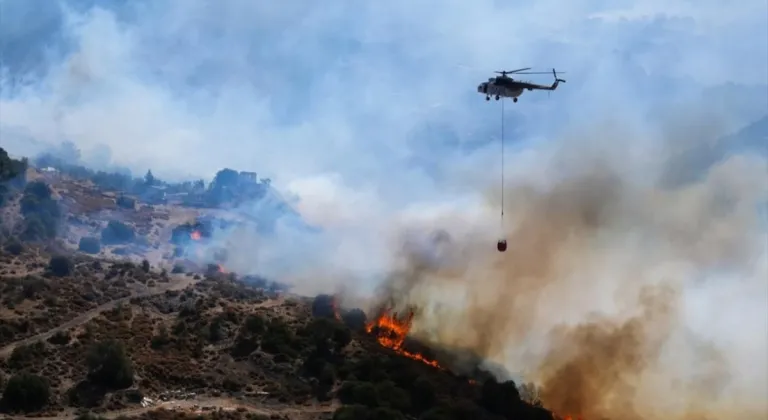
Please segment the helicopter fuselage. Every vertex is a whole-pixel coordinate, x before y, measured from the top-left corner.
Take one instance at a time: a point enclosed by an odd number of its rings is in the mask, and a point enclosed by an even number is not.
[[[523,87],[515,85],[514,80],[503,84],[498,83],[494,77],[485,82],[481,83],[477,88],[478,93],[485,94],[488,101],[492,95],[498,100],[502,97],[512,98],[516,103],[518,97],[523,93],[524,89]]]

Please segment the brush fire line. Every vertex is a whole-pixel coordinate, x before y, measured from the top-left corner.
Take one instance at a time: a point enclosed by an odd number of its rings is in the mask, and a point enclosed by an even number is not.
[[[366,332],[375,336],[379,344],[394,351],[398,354],[423,363],[441,370],[447,370],[436,361],[420,352],[406,350],[405,346],[410,348],[407,336],[411,328],[414,314],[410,311],[404,318],[400,318],[397,313],[384,310],[377,316],[375,320],[366,325]],[[581,417],[569,415],[562,416],[555,414],[555,420],[586,420]],[[470,379],[470,384],[477,384],[477,381]],[[337,315],[337,308],[334,300],[334,311]]]
[[[398,318],[397,313],[391,313],[388,311],[383,311],[376,319],[366,325],[366,331],[376,337],[378,342],[383,346],[392,350],[401,355],[426,364],[439,369],[445,369],[439,363],[429,358],[418,352],[409,351],[405,349],[406,338],[411,328],[413,313],[409,312],[407,316],[402,320]]]

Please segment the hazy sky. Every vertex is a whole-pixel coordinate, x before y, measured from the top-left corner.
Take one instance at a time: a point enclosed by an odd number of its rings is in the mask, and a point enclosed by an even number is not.
[[[7,144],[19,145],[8,132],[30,136],[42,142],[75,141],[86,154],[99,143],[110,146],[113,160],[141,172],[151,167],[159,176],[210,176],[223,166],[258,171],[282,187],[317,174],[336,173],[342,181],[379,190],[398,178],[417,192],[439,187],[432,180],[450,178],[442,186],[456,184],[451,174],[483,172],[481,161],[498,150],[500,104],[486,102],[474,89],[495,70],[528,67],[546,71],[553,66],[566,72],[567,83],[556,92],[526,92],[518,104],[507,103],[509,141],[547,136],[568,125],[607,116],[644,120],[649,108],[686,101],[718,108],[726,91],[729,111],[742,123],[768,110],[763,90],[740,86],[708,92],[704,89],[730,83],[765,87],[768,76],[768,7],[763,0],[723,1],[609,1],[591,0],[523,2],[473,1],[385,1],[268,2],[247,0],[121,1],[0,0],[0,22],[5,73],[0,118]],[[551,84],[551,76],[539,75],[534,81]]]

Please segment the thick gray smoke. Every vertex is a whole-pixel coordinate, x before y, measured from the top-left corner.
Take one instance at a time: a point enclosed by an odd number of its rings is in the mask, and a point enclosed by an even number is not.
[[[764,396],[768,390],[768,304],[768,244],[765,220],[760,211],[768,198],[768,167],[764,156],[757,154],[725,156],[711,167],[679,167],[681,155],[668,153],[673,142],[696,144],[678,132],[657,142],[652,156],[628,153],[628,142],[640,140],[629,130],[607,125],[565,139],[546,152],[512,158],[510,164],[536,168],[507,179],[504,235],[510,245],[506,253],[496,253],[492,213],[501,197],[491,192],[487,225],[475,225],[459,211],[435,223],[451,236],[431,251],[407,252],[381,290],[388,293],[380,298],[418,307],[414,332],[438,344],[469,349],[540,385],[545,404],[560,413],[595,418],[649,419],[730,418],[763,418],[768,412]],[[671,170],[697,173],[694,181],[667,186],[666,176]],[[448,257],[441,263],[433,258],[437,251]],[[683,153],[698,153],[698,146]]]

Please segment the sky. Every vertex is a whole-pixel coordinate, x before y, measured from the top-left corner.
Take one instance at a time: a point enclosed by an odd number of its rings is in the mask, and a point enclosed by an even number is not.
[[[281,186],[317,173],[337,173],[349,182],[402,176],[424,188],[457,164],[478,165],[483,146],[494,148],[499,136],[500,104],[486,103],[474,88],[496,70],[529,67],[542,71],[559,68],[568,82],[555,92],[527,92],[518,105],[507,104],[508,141],[544,138],[569,122],[616,112],[635,117],[673,102],[701,98],[706,106],[719,107],[721,94],[707,91],[732,82],[747,91],[727,107],[739,110],[735,126],[755,118],[768,109],[761,87],[768,83],[767,5],[761,0],[746,0],[727,7],[719,1],[573,1],[566,4],[543,2],[413,2],[403,0],[382,4],[345,1],[272,3],[247,1],[41,1],[1,0],[0,7],[5,75],[2,98],[2,128],[49,144],[71,138],[86,154],[100,143],[110,146],[114,160],[141,173],[150,168],[161,177],[210,176],[223,166],[260,172]],[[534,81],[550,84],[550,76],[539,75]]]
[[[585,412],[622,418],[685,419],[691,412],[677,405],[698,403],[699,412],[731,419],[767,413],[768,367],[756,355],[768,353],[768,338],[766,222],[755,207],[768,199],[765,155],[727,156],[711,168],[697,167],[685,158],[709,148],[712,142],[768,114],[768,5],[765,0],[719,1],[648,0],[436,1],[419,0],[295,2],[178,0],[98,1],[0,0],[0,144],[14,154],[25,155],[68,139],[81,148],[85,161],[129,167],[139,176],[149,169],[161,179],[210,178],[222,167],[258,172],[286,195],[299,197],[296,206],[306,220],[331,232],[314,238],[292,231],[265,242],[244,231],[231,235],[233,270],[258,268],[317,292],[340,289],[390,288],[380,295],[425,308],[415,320],[423,334],[443,344],[467,346],[513,371],[532,365],[530,376],[553,386],[563,382],[551,369],[596,351],[577,327],[594,328],[608,336],[648,302],[644,289],[669,281],[676,293],[674,322],[657,318],[629,323],[650,328],[625,339],[646,344],[642,359],[649,362],[626,373],[642,384],[634,413],[620,412],[603,401],[584,403]],[[567,81],[554,92],[524,92],[518,103],[487,101],[475,89],[496,70],[521,68],[558,69]],[[699,383],[696,362],[705,352],[688,338],[691,334],[712,345],[727,364],[712,363],[729,395],[705,386],[665,391],[670,384]],[[501,117],[505,124],[505,217],[500,227]],[[573,360],[546,348],[550,332],[573,349]],[[494,327],[488,343],[468,339],[483,326]],[[429,242],[435,230],[448,232],[446,249]],[[509,237],[510,251],[495,253],[497,238]],[[611,382],[598,394],[627,396]],[[535,75],[531,80],[550,85],[550,75]],[[738,401],[750,412],[716,401]],[[609,325],[594,321],[595,314],[609,317]]]

